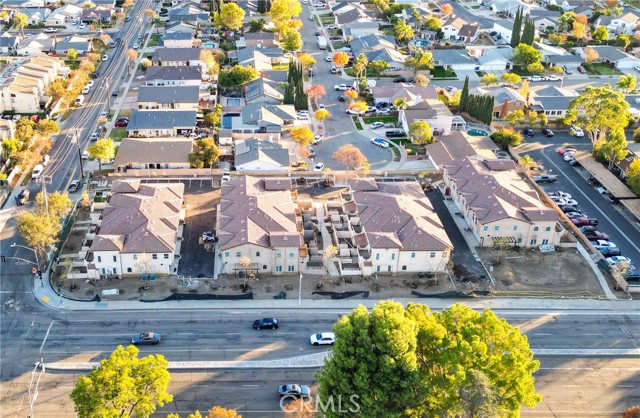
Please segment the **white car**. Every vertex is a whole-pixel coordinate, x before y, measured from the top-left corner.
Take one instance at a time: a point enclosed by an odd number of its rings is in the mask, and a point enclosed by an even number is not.
[[[296,112],[296,117],[300,120],[304,120],[309,118],[309,112],[305,110],[301,110]]]
[[[332,62],[332,57],[330,56],[326,56],[325,59],[326,62]]]
[[[32,173],[32,179],[36,179],[40,177],[41,176],[44,169],[43,165],[42,164],[38,164],[33,168]]]
[[[545,81],[561,81],[561,78],[555,75],[553,75],[545,77]]]
[[[632,264],[632,262],[630,258],[623,256],[614,256],[610,257],[607,257],[606,260],[607,264],[611,267],[615,266],[619,268],[620,264],[624,263],[628,266],[630,270],[635,270],[635,268]]]
[[[317,135],[314,137],[313,144],[313,145],[317,145],[318,144],[324,139],[324,135]]]
[[[86,23],[80,23],[79,28],[82,29],[83,29],[87,26]]]
[[[574,153],[565,153],[563,156],[563,158],[565,162],[569,162],[576,159],[575,158],[573,154]]]
[[[381,138],[375,137],[377,138],[371,138],[370,141],[371,144],[378,146],[382,148],[389,148],[389,143],[383,139]]]
[[[46,28],[44,31],[44,33],[56,33],[57,31],[57,29],[53,28]]]
[[[333,345],[335,342],[335,334],[330,332],[323,332],[325,333],[320,333],[311,335],[310,338],[310,343],[315,346],[322,345]]]
[[[340,70],[336,67],[331,67],[330,72],[332,74],[337,74],[339,71]]]
[[[319,104],[318,107],[318,109],[324,109],[326,108],[324,104]]]
[[[90,87],[94,86],[95,82],[94,80],[89,80],[86,85],[86,87]]]
[[[88,160],[89,158],[89,153],[88,151],[84,151],[82,154],[81,158],[84,160]]]
[[[89,86],[85,86],[82,91],[81,94],[85,95],[89,93],[90,92],[90,88]]]
[[[136,49],[137,50],[140,46],[138,43],[134,43],[133,45],[133,49]]]
[[[348,90],[348,86],[345,84],[336,84],[338,85],[334,85],[334,90],[339,91],[344,91]]]
[[[635,67],[634,65],[634,69],[639,72],[640,72],[640,65],[636,65]]]
[[[370,125],[371,130],[372,129],[377,129],[385,126],[383,122],[375,122]]]
[[[554,197],[559,198],[572,199],[572,195],[562,191],[558,191],[556,192],[552,192],[548,194],[549,197],[553,199]]]
[[[317,163],[314,167],[313,171],[314,171],[318,172],[323,171],[325,166],[324,163]]]
[[[102,57],[102,61],[107,61],[109,57],[107,56],[109,55],[103,55]]]
[[[531,82],[538,82],[543,81],[543,78],[539,76],[529,76],[527,80]]]
[[[330,24],[324,27],[329,30],[333,30],[337,29],[337,26],[334,24]]]
[[[577,137],[584,137],[584,132],[581,128],[576,126],[572,126],[570,129],[570,134]]]
[[[366,113],[365,111],[361,111],[354,109],[346,109],[346,113],[348,114],[360,116],[364,115]]]

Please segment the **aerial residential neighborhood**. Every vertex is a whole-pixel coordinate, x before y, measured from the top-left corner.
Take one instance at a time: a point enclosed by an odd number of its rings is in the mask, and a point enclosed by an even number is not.
[[[219,0],[88,0],[84,1],[4,0],[0,7],[0,314],[0,403],[4,416],[239,417],[314,416],[534,416],[539,417],[640,416],[638,369],[640,317],[640,2],[613,0],[438,0]]]

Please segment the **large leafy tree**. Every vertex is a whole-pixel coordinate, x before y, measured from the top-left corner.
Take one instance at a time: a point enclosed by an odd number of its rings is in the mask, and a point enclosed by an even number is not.
[[[512,129],[506,128],[500,128],[490,136],[493,141],[502,148],[506,149],[510,146],[515,146],[519,145],[522,141],[522,135]]]
[[[606,42],[609,38],[609,34],[607,28],[604,26],[598,26],[592,33],[592,38],[599,43]]]
[[[612,132],[624,129],[628,125],[629,119],[629,110],[630,105],[626,101],[623,94],[612,89],[610,85],[606,84],[601,87],[588,86],[583,90],[581,94],[570,102],[564,123],[577,125],[585,131],[594,145],[605,138]]]
[[[142,358],[138,358],[138,349],[134,346],[129,346],[125,348],[119,345],[109,358],[101,360],[100,365],[92,370],[88,376],[80,376],[71,394],[78,418],[111,417],[148,417],[155,411],[157,406],[162,406],[174,398],[166,391],[171,377],[168,371],[168,361],[160,354],[152,355]]]
[[[415,51],[414,56],[405,60],[405,68],[412,71],[414,78],[419,71],[429,69],[432,63],[432,53],[421,49]]]
[[[189,159],[191,166],[198,168],[209,167],[210,169],[220,156],[220,151],[214,139],[212,138],[204,138],[195,142],[196,148],[193,152],[189,154]]]
[[[10,23],[11,26],[18,29],[23,33],[24,27],[25,29],[28,25],[28,17],[26,14],[17,12],[19,13],[15,13]]]
[[[241,65],[236,65],[230,69],[225,69],[220,71],[219,78],[219,85],[222,87],[236,87],[241,86],[249,82],[254,80],[258,77],[258,73],[256,69],[251,67],[244,67]]]
[[[426,121],[419,120],[412,123],[409,127],[409,136],[414,144],[424,145],[433,142],[433,139],[430,126]]]
[[[269,16],[275,27],[279,31],[285,26],[294,18],[300,14],[302,10],[301,3],[297,0],[272,0],[270,4]]]
[[[40,134],[44,137],[48,139],[53,135],[59,133],[60,129],[58,125],[54,120],[50,119],[42,119],[37,125],[37,129]]]
[[[334,161],[344,164],[347,170],[350,168],[356,169],[363,166],[367,163],[367,158],[363,155],[361,151],[352,144],[346,144],[337,149],[334,153],[332,157]]]
[[[368,69],[373,72],[379,74],[391,68],[389,63],[385,61],[381,60],[374,60],[376,61],[371,61],[368,66]]]
[[[362,54],[359,54],[354,60],[352,66],[353,70],[355,74],[356,78],[360,78],[360,77],[365,71],[369,63],[368,59],[367,59],[366,55]]]
[[[338,51],[333,54],[332,59],[333,64],[334,64],[338,67],[344,68],[348,63],[349,61],[349,56],[346,52],[342,51]]]
[[[525,67],[533,63],[541,62],[542,56],[542,52],[529,45],[520,43],[515,49],[513,53],[512,59],[515,64],[521,65]]]
[[[608,135],[607,140],[602,140],[595,144],[594,149],[595,155],[599,157],[606,162],[607,162],[610,169],[619,161],[626,157],[627,153],[627,143],[624,132],[623,130],[617,130]]]
[[[522,78],[517,74],[513,73],[503,73],[500,78],[503,82],[511,84],[518,84],[522,82]]]
[[[293,141],[300,146],[303,147],[310,145],[313,142],[314,138],[313,132],[309,128],[305,127],[293,127],[290,131]]]
[[[302,49],[302,39],[299,31],[291,29],[287,29],[282,31],[280,43],[285,51],[296,51]]]
[[[485,73],[482,77],[480,82],[485,85],[488,86],[498,84],[498,78],[495,74],[489,73]]]
[[[632,161],[626,174],[627,183],[634,193],[640,196],[640,159],[637,158]]]
[[[635,89],[636,85],[636,76],[632,74],[624,74],[620,76],[619,81],[615,85],[616,88],[620,90],[625,94],[628,94],[630,91]]]
[[[400,42],[406,44],[412,39],[415,34],[414,30],[411,26],[407,24],[405,20],[399,19],[394,26],[394,31],[395,39]]]
[[[219,13],[220,23],[221,21],[222,26],[227,28],[231,30],[235,30],[239,29],[243,26],[243,22],[245,14],[245,11],[236,4],[234,3],[226,3],[223,4]]]
[[[99,164],[99,169],[101,172],[101,167],[102,163],[111,159],[115,157],[116,147],[114,141],[108,138],[98,140],[95,144],[94,144],[87,148],[90,157],[98,160]]]

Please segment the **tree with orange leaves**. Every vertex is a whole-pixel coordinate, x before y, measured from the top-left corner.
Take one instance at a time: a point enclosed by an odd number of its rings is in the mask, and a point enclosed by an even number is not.
[[[358,148],[351,144],[346,144],[341,147],[336,151],[334,153],[332,157],[334,161],[345,165],[347,171],[351,168],[355,169],[362,166],[368,162],[367,159]]]
[[[349,60],[349,56],[346,52],[342,51],[337,51],[339,52],[334,53],[332,57],[332,62],[338,67],[343,68],[348,64]]]
[[[319,99],[325,95],[326,95],[326,91],[323,85],[314,84],[309,87],[306,91],[308,97],[315,100]]]

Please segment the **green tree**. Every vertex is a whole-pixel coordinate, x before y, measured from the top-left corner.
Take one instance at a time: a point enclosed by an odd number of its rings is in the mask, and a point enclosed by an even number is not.
[[[542,74],[540,73],[544,72],[544,68],[542,64],[539,62],[535,62],[528,64],[527,67],[526,67],[528,71],[534,74]]]
[[[240,29],[243,25],[245,11],[236,4],[234,3],[225,3],[221,8],[219,15],[223,26],[231,30],[235,30]]]
[[[24,240],[26,245],[34,249],[38,255],[40,263],[38,267],[41,271],[46,260],[46,256],[52,246],[57,242],[60,231],[60,225],[59,220],[49,215],[45,212],[37,212],[23,212],[18,215],[17,220],[17,225],[18,233]]]
[[[521,8],[522,7],[518,7],[514,20],[511,36],[511,41],[510,43],[512,48],[514,48],[521,43],[521,36],[523,17],[523,12]]]
[[[608,40],[609,38],[609,34],[607,28],[604,26],[598,26],[592,33],[592,38],[599,44]]]
[[[545,113],[541,113],[539,114],[538,115],[538,122],[541,127],[544,127],[548,125],[548,118],[546,114]]]
[[[67,51],[67,59],[71,60],[73,61],[77,59],[78,55],[77,50],[72,48]]]
[[[515,127],[519,122],[523,121],[525,116],[523,111],[521,110],[513,110],[515,111],[508,112],[506,116],[505,115],[505,120],[513,127]]]
[[[627,183],[632,190],[636,195],[640,196],[640,159],[637,158],[632,161],[626,174],[625,173]]]
[[[28,17],[26,14],[18,12],[19,13],[15,13],[10,23],[10,26],[19,29],[21,32],[23,36],[24,34],[24,30],[28,25]]]
[[[258,72],[255,68],[249,67],[244,67],[240,65],[236,65],[229,69],[224,69],[220,71],[218,82],[221,87],[236,87],[241,86],[245,84],[258,78]]]
[[[212,111],[204,115],[204,121],[208,126],[212,127],[216,127],[220,124],[221,118],[222,107],[221,105],[217,105],[215,109]]]
[[[44,137],[48,139],[53,135],[59,133],[60,129],[58,125],[54,120],[50,119],[41,119],[37,125],[37,129],[40,134]]]
[[[368,59],[367,59],[366,55],[362,54],[359,54],[353,61],[352,66],[353,71],[354,71],[356,78],[360,78],[361,76],[365,71],[369,63]]]
[[[220,155],[220,151],[214,139],[212,138],[204,138],[195,142],[196,148],[189,156],[190,165],[195,168],[212,168],[214,164],[218,159]]]
[[[36,124],[29,118],[24,118],[24,117],[17,120],[14,134],[14,138],[22,143],[26,144],[30,144],[32,141],[36,131]]]
[[[249,23],[249,32],[258,32],[262,31],[265,27],[266,22],[263,18],[258,19],[252,18],[250,22]],[[260,4],[260,2],[265,2],[265,0],[259,0],[258,4]]]
[[[531,126],[535,125],[538,120],[539,116],[539,115],[537,112],[533,111],[529,111],[526,116],[527,118],[527,123]]]
[[[69,213],[73,206],[73,204],[69,198],[68,193],[64,192],[55,192],[53,193],[49,193],[46,197],[47,201],[45,203],[45,195],[42,193],[38,193],[36,197],[36,212],[46,214],[58,222]]]
[[[627,73],[620,76],[619,81],[615,85],[616,88],[620,90],[625,94],[628,94],[630,91],[635,89],[636,85],[636,76],[632,74]]]
[[[616,44],[617,46],[621,46],[626,52],[626,50],[629,46],[631,42],[630,38],[629,36],[625,34],[620,34],[616,39]]]
[[[415,33],[414,29],[409,25],[408,25],[404,19],[399,19],[394,26],[394,31],[395,39],[399,42],[406,44],[414,37]]]
[[[302,49],[302,40],[299,31],[289,29],[284,31],[281,37],[280,41],[282,46],[285,51],[296,51]]]
[[[389,63],[385,61],[381,60],[374,60],[376,61],[371,61],[368,66],[368,69],[373,72],[377,74],[379,74],[391,68]]]
[[[61,78],[57,78],[49,85],[49,95],[56,101],[64,97],[67,91],[67,81]]]
[[[460,98],[459,104],[459,108],[461,112],[465,112],[467,109],[469,94],[469,76],[466,76],[465,79]]]
[[[522,82],[522,78],[517,74],[513,73],[503,73],[501,76],[501,80],[506,83],[512,84],[516,85]]]
[[[612,89],[610,85],[606,84],[601,87],[587,86],[581,93],[581,94],[570,102],[565,119],[565,123],[569,125],[573,124],[583,129],[587,134],[594,145],[600,141],[605,139],[610,133],[624,129],[628,125],[629,119],[629,103],[627,103],[623,94]]]
[[[74,403],[76,412],[79,418],[109,417],[116,417],[127,418],[136,416],[141,417],[148,417],[155,411],[156,407],[172,401],[173,397],[166,391],[171,377],[168,371],[168,362],[163,356],[159,354],[138,358],[138,349],[134,346],[129,346],[125,348],[119,345],[109,358],[100,361],[100,365],[92,370],[88,376],[80,376],[70,396]]]
[[[18,152],[20,149],[20,143],[17,139],[13,138],[9,139],[6,139],[2,140],[2,150],[5,157],[9,157],[14,154]]]
[[[559,32],[563,32],[567,31],[574,26],[573,25],[576,16],[575,12],[569,11],[570,12],[566,12],[561,15],[558,21],[558,30]]]
[[[482,76],[480,83],[486,86],[494,85],[498,84],[498,78],[495,74],[489,73],[487,73]]]
[[[519,44],[515,49],[512,58],[513,62],[518,65],[525,67],[533,63],[540,62],[542,58],[542,52],[536,49],[532,46],[524,44]]]
[[[627,155],[627,143],[624,132],[623,130],[617,130],[610,133],[606,139],[598,142],[594,147],[594,154],[603,160],[608,163],[608,168],[610,169]]]
[[[393,101],[393,105],[398,109],[406,109],[408,106],[408,104],[405,98],[401,97],[399,98],[398,98]]]
[[[554,45],[558,45],[562,43],[564,39],[562,36],[556,33],[550,33],[547,37],[547,39],[550,43]]]
[[[502,148],[506,149],[510,146],[515,146],[519,145],[522,141],[522,137],[520,133],[516,132],[512,129],[506,128],[501,128],[489,136],[493,141]]]
[[[424,26],[427,30],[432,31],[437,31],[441,28],[443,23],[442,22],[439,18],[435,17],[430,17],[425,20]]]
[[[296,17],[301,13],[302,9],[300,2],[297,0],[272,0],[270,3],[270,8],[269,13],[270,19],[278,32],[289,23],[292,19]]]
[[[406,59],[405,62],[405,69],[412,71],[414,77],[417,75],[418,71],[425,70],[430,68],[432,63],[432,53],[421,49],[415,50],[414,56]]]
[[[116,147],[113,141],[109,138],[105,138],[97,141],[92,145],[87,148],[90,158],[98,160],[99,164],[99,171],[102,172],[101,164],[115,157]]]
[[[267,0],[258,0],[257,7],[257,12],[260,14],[265,14],[267,11]]]
[[[639,127],[634,130],[633,136],[632,138],[634,142],[639,143],[640,143],[640,127]]]
[[[414,122],[409,126],[409,130],[408,134],[414,144],[425,145],[431,143],[434,139],[432,136],[431,129],[428,123],[424,121],[419,120]]]
[[[520,42],[529,45],[533,45],[535,38],[535,24],[531,18],[527,17],[524,22],[524,29],[521,37]]]

